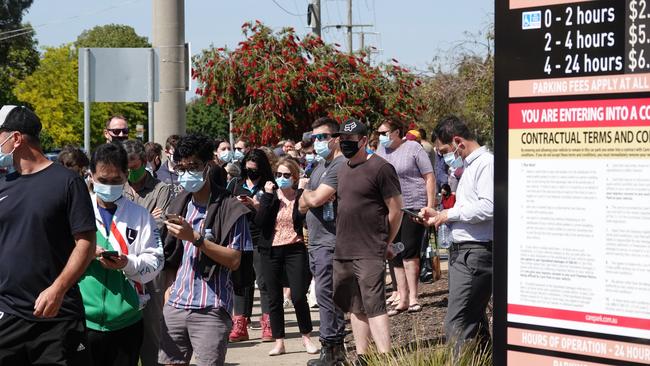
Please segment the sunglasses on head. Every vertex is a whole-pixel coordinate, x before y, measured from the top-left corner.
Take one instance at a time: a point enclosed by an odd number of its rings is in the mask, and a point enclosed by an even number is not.
[[[107,129],[110,133],[117,136],[121,134],[126,135],[128,135],[129,131],[129,129],[128,128],[124,128],[122,129],[119,128],[115,129]]]
[[[333,134],[326,133],[323,133],[319,134],[312,134],[311,136],[312,140],[316,140],[321,141],[329,139],[332,135]]]
[[[292,177],[291,173],[284,173],[278,172],[275,174],[276,178],[284,177],[284,178],[288,179]]]

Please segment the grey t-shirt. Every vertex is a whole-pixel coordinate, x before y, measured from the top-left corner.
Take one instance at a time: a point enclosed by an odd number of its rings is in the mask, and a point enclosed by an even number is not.
[[[309,246],[329,246],[334,247],[336,243],[336,220],[329,222],[323,220],[323,208],[321,207],[312,208],[307,212],[306,219],[309,236]],[[342,155],[329,162],[321,162],[312,172],[308,186],[308,190],[316,190],[321,184],[325,184],[336,190],[338,185],[338,174],[339,168],[348,160]],[[334,211],[336,214],[336,202],[334,202]]]

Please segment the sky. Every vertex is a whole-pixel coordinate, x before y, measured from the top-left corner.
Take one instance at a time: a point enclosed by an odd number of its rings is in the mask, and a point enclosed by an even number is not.
[[[373,57],[374,62],[388,61],[395,57],[401,63],[417,70],[425,71],[436,55],[442,55],[466,38],[466,32],[474,34],[485,29],[493,22],[494,0],[462,0],[458,1],[440,0],[353,0],[353,24],[373,24],[364,31],[380,33],[365,35],[366,43],[382,51]],[[294,27],[299,35],[312,31],[306,25],[307,0],[185,0],[185,41],[191,43],[192,53],[197,53],[213,44],[218,47],[226,45],[234,49],[243,38],[240,27],[246,21],[259,20],[276,30],[286,26]],[[32,24],[36,29],[36,37],[40,46],[58,46],[74,41],[83,30],[111,23],[131,25],[141,35],[152,39],[152,0],[35,0],[23,20]],[[322,26],[347,23],[347,0],[321,0]],[[322,35],[325,41],[340,44],[343,50],[347,50],[347,37],[344,29],[324,29]],[[356,50],[359,46],[359,35],[354,35],[353,46]]]

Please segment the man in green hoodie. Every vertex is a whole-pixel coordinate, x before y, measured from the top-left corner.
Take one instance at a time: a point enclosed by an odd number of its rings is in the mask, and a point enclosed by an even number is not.
[[[147,210],[122,196],[128,173],[128,164],[127,153],[121,145],[113,144],[105,144],[97,148],[91,160],[90,166],[94,192],[92,199],[95,213],[97,244],[96,259],[92,261],[80,282],[80,287],[85,309],[90,350],[94,365],[137,365],[143,337],[142,309],[149,298],[144,285],[155,278],[162,268],[164,263],[162,246],[155,221]]]

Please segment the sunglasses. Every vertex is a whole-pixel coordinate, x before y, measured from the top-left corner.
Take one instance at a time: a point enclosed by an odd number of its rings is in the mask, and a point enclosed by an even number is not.
[[[284,178],[288,179],[292,177],[292,174],[290,173],[284,173],[278,172],[275,174],[276,178],[284,177]]]
[[[121,129],[117,128],[119,129],[107,129],[112,135],[119,136],[120,134],[127,135],[128,135],[130,129],[126,128]]]
[[[382,136],[386,136],[393,131],[387,130],[385,131],[377,131],[378,134]]]
[[[312,140],[316,140],[321,141],[327,140],[331,138],[332,134],[324,133],[320,133],[322,134],[312,134],[311,136]]]

